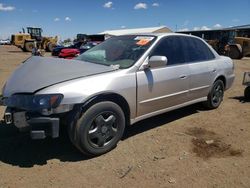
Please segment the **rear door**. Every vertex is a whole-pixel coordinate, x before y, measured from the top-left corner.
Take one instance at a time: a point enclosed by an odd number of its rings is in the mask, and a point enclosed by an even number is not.
[[[140,116],[148,114],[171,107],[185,102],[188,100],[189,80],[189,65],[185,63],[185,59],[182,44],[181,38],[177,36],[170,36],[161,40],[153,50],[150,56],[167,56],[168,60],[167,66],[147,69],[138,71],[137,74],[138,94],[137,99],[138,103],[137,105],[138,107],[137,116]]]
[[[194,100],[202,97],[206,97],[209,93],[210,87],[213,83],[213,81],[217,71],[216,66],[215,56],[214,55],[205,43],[201,40],[197,38],[191,37],[186,37],[185,47],[186,56],[186,60],[188,64],[190,72],[189,86],[190,86],[189,96],[189,100]]]

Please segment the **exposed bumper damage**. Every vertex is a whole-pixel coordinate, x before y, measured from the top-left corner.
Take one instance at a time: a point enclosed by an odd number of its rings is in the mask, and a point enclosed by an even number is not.
[[[43,139],[47,137],[50,137],[55,138],[59,137],[59,127],[60,119],[57,117],[48,117],[36,116],[35,114],[31,114],[27,112],[23,111],[14,111],[9,108],[7,108],[4,115],[4,119],[6,124],[12,124],[17,127],[20,131],[29,131],[32,139]]]

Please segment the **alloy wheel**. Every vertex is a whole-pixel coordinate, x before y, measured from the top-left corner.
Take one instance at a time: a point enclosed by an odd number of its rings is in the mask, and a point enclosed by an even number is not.
[[[95,117],[92,123],[88,132],[88,141],[93,147],[100,148],[105,146],[111,142],[115,137],[117,134],[118,130],[116,121],[116,117],[114,113],[110,112],[103,112]]]

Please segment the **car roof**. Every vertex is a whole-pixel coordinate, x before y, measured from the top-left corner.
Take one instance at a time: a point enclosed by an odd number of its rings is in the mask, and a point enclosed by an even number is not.
[[[136,35],[141,36],[145,35],[148,36],[153,36],[163,38],[161,37],[170,36],[183,36],[196,38],[201,39],[201,38],[188,34],[176,33],[133,33],[135,34],[120,35],[123,36],[132,36],[130,35],[134,36]]]

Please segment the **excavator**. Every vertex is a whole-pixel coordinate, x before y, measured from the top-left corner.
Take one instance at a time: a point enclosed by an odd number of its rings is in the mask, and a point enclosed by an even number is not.
[[[25,52],[32,52],[32,49],[35,47],[51,52],[56,45],[58,40],[57,36],[53,37],[46,37],[42,36],[42,32],[43,32],[42,28],[31,27],[27,27],[27,33],[23,28],[23,32],[19,32],[18,34],[13,34],[11,37],[11,44],[12,44],[20,48]]]

